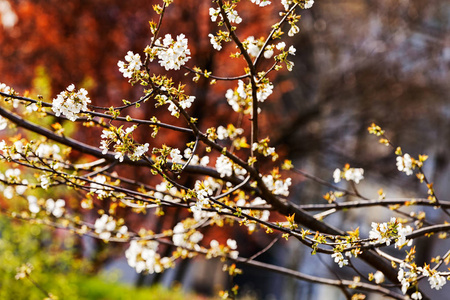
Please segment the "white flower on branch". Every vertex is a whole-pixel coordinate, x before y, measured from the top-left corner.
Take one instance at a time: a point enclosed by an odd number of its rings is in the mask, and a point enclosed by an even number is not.
[[[62,216],[65,210],[65,201],[62,199],[55,200],[51,199],[47,199],[46,204],[45,202],[45,207],[48,214],[51,214],[58,218]]]
[[[105,184],[107,180],[107,177],[103,175],[100,174],[91,179],[95,182],[90,183],[90,191],[96,193],[100,199],[102,199],[108,197],[111,193],[111,188],[108,187],[101,184]]]
[[[27,200],[29,204],[29,208],[30,212],[35,214],[39,213],[40,209],[40,206],[38,204],[37,198],[34,196],[31,195],[27,197]]]
[[[257,57],[259,53],[261,48],[262,42],[261,40],[257,40],[252,36],[250,36],[243,42],[245,46],[246,44],[246,49],[249,55],[254,56],[252,57]]]
[[[220,41],[219,42],[215,35],[211,34],[209,34],[208,37],[210,37],[210,42],[214,49],[217,49],[215,50],[220,51],[222,48]]]
[[[146,272],[150,274],[157,273],[161,273],[165,269],[169,268],[173,266],[172,260],[166,257],[162,258],[160,256],[157,252],[158,247],[158,243],[155,241],[144,241],[131,240],[129,248],[125,251],[125,255],[127,259],[129,266],[135,268],[137,273]]]
[[[131,79],[136,73],[140,71],[142,65],[140,56],[139,54],[135,54],[131,51],[128,51],[126,56],[125,57],[125,61],[127,62],[119,61],[117,64],[118,68],[119,66],[119,71],[122,73],[125,78],[129,78]]]
[[[181,66],[185,64],[190,58],[191,51],[188,48],[188,40],[184,34],[177,35],[176,42],[170,34],[166,34],[161,44],[160,38],[154,43],[158,47],[156,50],[156,55],[158,56],[160,65],[167,70],[179,70]]]
[[[383,273],[382,272],[377,270],[377,272],[375,272],[374,277],[375,283],[380,284],[384,282],[385,281],[385,277]]]
[[[87,104],[91,102],[90,98],[86,96],[88,93],[83,87],[77,92],[75,92],[75,86],[72,84],[67,87],[66,91],[61,92],[57,97],[53,99],[52,108],[58,118],[61,114],[67,117],[69,120],[74,121],[78,119],[80,111],[88,111]]]
[[[182,222],[180,222],[174,227],[173,231],[172,242],[177,246],[190,249],[199,250],[200,250],[200,246],[198,244],[203,238],[203,234],[198,231],[192,229],[186,228]]]
[[[397,156],[396,161],[397,159],[397,163],[396,164],[399,171],[406,173],[408,176],[413,174],[413,163],[412,159],[410,155],[406,153],[402,156]]]
[[[59,156],[60,150],[59,146],[55,144],[51,145],[45,144],[43,143],[39,145],[35,152],[38,157],[43,158],[51,158],[55,160],[60,160],[61,158],[60,154]]]
[[[136,161],[138,160],[144,155],[148,152],[149,148],[149,143],[145,143],[144,145],[136,145],[134,151],[130,156],[130,159],[134,161]]]
[[[432,289],[440,290],[446,283],[446,279],[445,277],[440,275],[437,272],[428,278],[428,281]]]
[[[179,104],[183,109],[190,108],[195,99],[195,96],[190,96],[185,99],[181,100],[178,102]],[[178,116],[179,112],[179,110],[177,106],[170,100],[166,101],[170,103],[168,109],[171,113],[172,116]]]
[[[413,228],[411,226],[407,225],[408,226],[403,226],[403,224],[399,223],[397,229],[397,233],[398,235],[395,243],[395,247],[397,248],[401,248],[406,245],[407,246],[411,246],[413,241],[412,240],[408,240],[406,239],[406,235],[410,234],[413,232]]]
[[[362,180],[364,179],[364,170],[361,168],[352,168],[347,164],[344,168],[343,170],[337,169],[333,172],[333,178],[335,183],[340,183],[341,179],[345,179],[347,181],[352,181],[356,183],[357,184]]]
[[[220,175],[222,178],[226,176],[232,176],[233,172],[233,164],[231,160],[223,154],[217,158],[215,166],[217,171]]]
[[[276,195],[286,196],[286,198],[289,194],[289,187],[292,183],[292,179],[288,178],[284,180],[277,178],[275,178],[271,175],[267,175],[262,177],[262,179],[264,183],[271,192]]]
[[[181,164],[183,163],[182,158],[183,158],[181,154],[180,155],[180,150],[176,148],[175,148],[170,151],[170,156],[172,160],[173,163]]]
[[[295,24],[292,24],[290,29],[288,33],[288,36],[292,37],[293,36],[299,32],[300,31],[299,27]]]
[[[4,83],[0,83],[0,92],[6,93],[7,94],[11,94],[12,90],[11,88]]]
[[[8,123],[7,119],[2,117],[1,115],[0,118],[0,131],[1,131],[7,128],[8,124]]]
[[[341,269],[344,266],[348,265],[348,259],[345,259],[342,253],[340,252],[336,252],[330,256],[332,256],[334,258],[334,262],[338,264]]]
[[[416,300],[421,300],[422,298],[422,294],[419,292],[417,291],[411,294],[411,299]]]
[[[44,174],[40,176],[39,179],[41,186],[44,190],[47,190],[50,185],[50,181],[48,177]]]
[[[385,243],[388,247],[393,239],[394,240],[396,248],[401,248],[405,246],[412,246],[412,240],[407,240],[405,236],[413,232],[413,228],[409,225],[405,226],[401,223],[399,223],[395,217],[392,217],[390,222],[380,223],[372,222],[371,227],[373,228],[369,233],[369,238],[372,239],[371,243]]]
[[[314,0],[303,0],[299,3],[303,3],[302,4],[301,8],[302,7],[305,9],[309,9],[313,6],[314,2]],[[285,11],[288,11],[290,6],[291,5],[295,2],[296,3],[299,1],[289,0],[281,0],[281,3],[284,7]]]
[[[261,6],[259,7],[263,7],[271,4],[271,1],[267,0],[251,0],[252,3],[256,3],[254,4]]]
[[[106,240],[110,239],[112,235],[112,233],[116,231],[116,236],[120,238],[121,237],[126,236],[128,232],[128,230],[127,226],[122,226],[119,228],[117,228],[117,223],[112,216],[106,215],[108,214],[103,214],[101,217],[96,220],[94,225],[95,231],[99,236],[101,239]]]
[[[235,5],[225,5],[224,8],[226,14],[228,19],[231,23],[235,23],[238,24],[242,22],[242,18],[240,17],[235,9]],[[209,9],[209,13],[212,22],[216,22],[217,21],[217,17],[220,16],[223,21],[223,17],[220,13],[220,8],[214,9],[215,8],[211,8]]]

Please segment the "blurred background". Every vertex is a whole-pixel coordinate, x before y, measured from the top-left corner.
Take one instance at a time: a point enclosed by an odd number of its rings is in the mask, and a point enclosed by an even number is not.
[[[394,144],[413,156],[429,154],[425,171],[442,200],[449,200],[450,184],[449,150],[450,146],[450,3],[446,0],[425,1],[415,0],[350,0],[342,1],[322,0],[316,2],[311,10],[301,11],[300,33],[284,42],[296,46],[294,72],[282,72],[271,78],[275,86],[274,94],[263,105],[261,136],[267,135],[282,157],[291,159],[296,167],[332,183],[332,171],[348,163],[353,167],[363,167],[365,179],[359,186],[361,194],[370,198],[377,198],[377,191],[381,186],[388,197],[426,197],[426,188],[414,178],[397,171],[393,151],[368,134],[367,127],[373,122],[381,126]],[[22,94],[43,95],[48,102],[71,83],[87,89],[94,105],[104,106],[119,105],[123,99],[136,100],[142,95],[142,88],[130,86],[118,70],[117,61],[122,60],[128,50],[141,53],[150,40],[148,21],[156,18],[151,5],[160,1],[130,0],[65,1],[47,0],[0,0],[0,82],[7,84]],[[0,282],[9,282],[12,293],[18,285],[10,275],[15,272],[16,263],[30,260],[39,261],[53,253],[51,260],[38,264],[39,273],[51,291],[54,286],[71,286],[72,296],[66,295],[60,299],[75,299],[89,280],[81,283],[74,278],[103,274],[113,274],[120,282],[139,287],[161,284],[168,287],[180,282],[184,289],[209,297],[228,284],[228,279],[214,261],[180,262],[177,268],[162,275],[153,276],[138,275],[127,266],[123,256],[124,246],[108,244],[88,238],[70,237],[61,232],[10,221],[1,216],[0,229],[1,242]],[[161,35],[185,33],[193,56],[187,65],[210,70],[220,76],[242,75],[242,64],[223,63],[235,49],[232,45],[225,46],[221,52],[214,51],[206,35],[218,30],[208,17],[209,1],[177,1],[167,11]],[[244,274],[236,278],[247,298],[257,299],[340,299],[341,291],[246,268]],[[188,92],[197,98],[191,114],[198,118],[201,129],[238,121],[224,98],[225,91],[237,83],[211,85],[204,79],[195,84],[182,72],[170,74],[175,80],[186,83]],[[260,258],[265,261],[280,264],[310,274],[335,278],[336,266],[329,257],[311,256],[310,250],[293,241],[288,243],[279,242]],[[276,0],[270,6],[258,9],[249,1],[242,1],[237,8],[244,21],[236,31],[240,38],[265,36],[278,17],[281,6]],[[392,214],[387,208],[360,209],[330,217],[326,221],[346,230],[352,230],[359,226],[363,236],[368,234],[371,221],[387,221]],[[322,197],[329,189],[294,174],[290,200],[298,204],[325,203]],[[270,243],[271,238],[257,232],[249,237],[237,230],[234,238],[238,241],[240,254],[250,256]],[[431,257],[445,253],[450,243],[440,240],[418,240],[418,262],[430,261]],[[133,229],[163,227],[152,214],[131,219]],[[174,121],[150,106],[132,112],[135,117],[146,118],[155,115],[162,121]],[[99,144],[99,132],[73,132],[73,136],[93,145]],[[159,142],[174,145],[188,143],[186,138],[168,134],[159,137]],[[437,210],[412,207],[412,211],[424,210],[431,222],[443,221]],[[33,248],[18,241],[16,231],[38,244]],[[103,299],[132,299],[129,293],[117,292]],[[52,274],[66,273],[64,283],[56,283]],[[87,220],[94,221],[97,215],[81,211]],[[131,174],[125,170],[126,175],[142,178],[143,170]],[[1,207],[11,207],[10,200],[0,199]],[[375,272],[364,265],[356,265],[364,272]],[[175,224],[179,221],[176,216],[167,223]],[[30,296],[19,296],[15,299],[26,299]],[[162,70],[152,65],[155,73]],[[145,139],[145,132],[140,132],[140,138]],[[221,233],[225,238],[231,231]],[[124,298],[112,298],[122,294]],[[72,159],[81,159],[81,154]]]

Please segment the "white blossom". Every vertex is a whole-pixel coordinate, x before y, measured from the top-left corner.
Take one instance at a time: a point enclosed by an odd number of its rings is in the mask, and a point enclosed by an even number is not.
[[[8,125],[8,123],[7,119],[1,116],[0,117],[0,131],[6,129]]]
[[[273,92],[273,87],[272,83],[268,82],[266,83],[262,83],[258,85],[257,96],[258,101],[260,102],[264,102]]]
[[[60,154],[59,156],[60,150],[60,149],[58,145],[54,144],[50,145],[42,143],[42,144],[39,145],[35,152],[38,157],[43,158],[50,158],[50,157],[56,160],[62,159],[61,158]]]
[[[215,168],[216,166],[217,171],[220,175],[222,178],[226,176],[232,176],[233,170],[233,164],[231,160],[223,154],[217,158]]]
[[[211,19],[212,22],[216,22],[218,15],[219,17],[220,12],[220,8],[215,9],[213,8],[209,8],[209,14],[211,18]]]
[[[158,39],[154,44],[159,47],[157,51],[157,57],[158,55],[160,65],[167,70],[179,70],[181,66],[185,64],[190,58],[191,51],[188,48],[188,40],[183,33],[177,36],[175,41],[170,34],[166,34],[162,42]]]
[[[119,61],[117,64],[119,68],[119,71],[124,74],[122,75],[126,78],[132,78],[134,74],[140,71],[142,65],[140,56],[139,54],[135,54],[131,51],[128,51],[126,56],[125,57],[125,61],[127,62]]]
[[[295,55],[296,51],[296,48],[295,47],[291,45],[288,50],[288,53],[291,55]]]
[[[376,284],[380,284],[384,282],[385,281],[385,277],[383,273],[380,271],[376,271],[374,275],[374,279]]]
[[[299,27],[295,24],[292,24],[290,29],[288,33],[288,36],[292,37],[293,36],[299,32],[300,31]]]
[[[216,36],[212,34],[208,34],[208,37],[210,37],[210,42],[214,49],[217,49],[215,50],[219,51],[223,48],[222,47],[220,43],[216,37]]]
[[[42,188],[45,190],[47,190],[50,185],[50,183],[49,178],[45,175],[41,175],[39,178],[40,183]]]
[[[87,104],[91,102],[90,98],[87,96],[88,92],[83,88],[79,89],[79,91],[75,93],[75,86],[72,84],[67,87],[66,91],[61,92],[57,97],[53,99],[52,108],[58,118],[61,114],[67,117],[69,120],[74,121],[78,118],[81,111],[87,111],[88,109]]]
[[[385,243],[388,247],[390,244],[390,240],[389,236],[386,235],[388,228],[388,227],[387,223],[377,224],[379,223],[374,222],[373,221],[371,225],[372,229],[369,233],[369,238],[372,239],[371,243]]]
[[[9,29],[13,27],[17,24],[18,20],[18,16],[17,15],[13,10],[9,2],[4,0],[0,0],[0,23],[2,24],[5,29]]]
[[[348,265],[348,259],[345,259],[342,253],[340,252],[336,252],[330,256],[335,259],[334,260],[334,262],[338,264],[340,268],[341,268],[346,265]]]
[[[181,154],[180,155],[180,150],[175,148],[170,151],[170,156],[172,160],[173,164],[174,163],[182,164],[182,158],[183,158]]]
[[[65,202],[63,199],[59,199],[55,201],[52,199],[47,199],[45,205],[46,210],[48,214],[51,214],[58,218],[62,216],[65,210],[64,208],[65,206]]]
[[[131,240],[129,248],[125,252],[128,263],[131,267],[135,268],[137,273],[146,272],[151,274],[156,273],[160,273],[165,269],[171,267],[172,263],[170,259],[166,258],[160,258],[160,256],[157,252],[158,247],[158,243],[155,241],[141,241]]]
[[[396,164],[399,171],[406,173],[408,176],[413,174],[413,168],[412,159],[410,155],[406,153],[402,156],[397,156],[396,161],[397,159],[397,163]]]
[[[281,51],[282,51],[284,50],[286,46],[285,42],[279,42],[276,46],[277,49]]]
[[[419,292],[417,291],[411,294],[411,299],[416,300],[421,300],[422,298],[422,294]]]
[[[116,228],[116,222],[112,217],[107,215],[108,214],[103,214],[101,217],[96,220],[94,225],[95,231],[99,236],[102,240],[107,240],[111,237],[112,233]]]
[[[347,165],[342,172],[338,167],[333,173],[333,178],[335,183],[339,183],[343,177],[346,181],[352,181],[356,183],[357,184],[364,178],[363,173],[364,175],[364,170],[361,168],[349,168]]]
[[[338,168],[337,167],[333,173],[334,182],[337,183],[339,183],[340,182],[342,177],[341,176],[341,170]]]
[[[11,87],[10,87],[3,83],[0,83],[0,92],[7,93],[5,94],[10,94],[12,90]]]
[[[286,11],[289,10],[289,6],[295,2],[292,0],[281,0],[281,3]],[[304,0],[304,9],[308,9],[312,7],[314,3],[314,0]]]
[[[35,213],[35,214],[39,212],[40,211],[40,207],[37,202],[37,198],[35,196],[29,195],[31,196],[27,196],[27,200],[29,204],[29,209],[31,213]]]
[[[271,4],[271,1],[267,0],[251,0],[252,3],[256,3],[254,4],[261,6],[259,7],[263,7]]]
[[[101,199],[108,197],[111,193],[111,188],[109,188],[109,187],[102,185],[106,183],[107,179],[107,177],[103,175],[100,174],[91,179],[95,182],[90,183],[90,191],[96,193],[99,197]]]
[[[350,168],[344,172],[344,179],[348,181],[353,181],[357,184],[364,178],[363,173],[364,175],[364,170],[361,168]]]
[[[185,229],[183,223],[179,222],[174,228],[173,230],[173,234],[172,239],[175,245],[181,247],[191,249],[195,249],[197,250],[201,248],[198,244],[203,238],[203,234],[195,230],[189,230]]]
[[[403,224],[399,223],[397,228],[397,232],[398,236],[396,242],[395,241],[395,246],[396,248],[400,248],[406,245],[407,246],[411,246],[413,241],[414,240],[407,240],[405,236],[413,232],[413,228],[411,226],[407,225],[408,226],[403,226]]]
[[[254,57],[257,57],[260,51],[259,41],[254,38],[253,36],[250,36],[243,42],[247,43],[247,50],[248,54]]]
[[[440,290],[446,283],[446,279],[445,277],[440,275],[437,272],[428,278],[428,281],[432,289]]]
[[[289,194],[289,187],[292,183],[292,179],[288,178],[284,180],[280,179],[276,179],[271,175],[267,175],[262,177],[262,179],[264,183],[271,192],[276,195],[286,196],[286,198]]]
[[[130,159],[134,161],[140,160],[141,156],[145,155],[145,153],[147,153],[149,149],[149,145],[150,144],[146,143],[143,145],[137,145],[134,150],[134,152],[130,155]]]
[[[274,47],[272,44],[271,46],[267,46],[265,49],[264,53],[264,57],[267,59],[269,59],[273,56],[274,52]]]

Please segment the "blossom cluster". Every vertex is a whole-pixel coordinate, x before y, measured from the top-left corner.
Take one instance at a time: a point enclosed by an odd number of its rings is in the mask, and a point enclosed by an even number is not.
[[[352,168],[351,169],[349,165],[346,165],[343,170],[336,168],[333,174],[334,181],[335,183],[339,183],[342,179],[344,179],[348,181],[352,181],[356,183],[357,184],[362,180],[364,179],[364,170],[361,168]]]
[[[204,156],[200,158],[198,155],[194,154],[191,148],[186,148],[183,153],[184,157],[186,160],[191,159],[189,163],[191,165],[196,165],[207,166],[209,163],[209,156]]]
[[[11,87],[8,86],[4,83],[0,83],[0,92],[6,93],[7,94],[11,94],[12,90]]]
[[[231,159],[226,156],[222,154],[217,158],[215,166],[217,171],[220,175],[221,179],[222,178],[226,176],[232,176],[233,172],[240,178],[247,173],[247,171],[239,166],[234,164]]]
[[[170,34],[166,34],[161,42],[161,38],[157,39],[154,44],[155,46],[154,48],[145,50],[151,55],[151,61],[156,56],[159,60],[159,64],[167,70],[179,70],[181,66],[185,64],[190,58],[191,53],[188,47],[188,39],[182,34],[178,35],[175,41]]]
[[[0,191],[2,191],[5,198],[10,199],[14,198],[14,192],[20,195],[24,194],[27,189],[28,181],[27,179],[21,179],[21,173],[20,169],[15,168],[13,169],[7,169],[4,174],[0,172],[0,180],[7,185],[6,187],[2,184],[0,184]]]
[[[406,245],[407,246],[412,246],[412,240],[407,240],[406,236],[414,231],[410,225],[405,226],[401,223],[393,216],[389,222],[381,223],[372,222],[371,227],[373,228],[369,233],[369,238],[372,240],[371,243],[385,243],[388,247],[393,239],[394,240],[396,248],[401,248]]]
[[[259,197],[257,197],[249,203],[243,198],[238,199],[236,202],[236,206],[242,209],[242,213],[246,214],[250,214],[254,217],[255,217],[264,222],[269,220],[270,215],[270,211],[268,210],[253,210],[247,209],[244,207],[253,206],[262,206],[267,205],[267,202],[263,199]],[[257,227],[255,222],[249,222],[244,224],[248,227],[249,234],[255,231]]]
[[[331,255],[334,260],[334,262],[338,264],[341,269],[344,266],[348,265],[348,259],[345,259],[344,254],[343,256],[342,252],[335,252],[335,253]],[[349,252],[344,253],[347,255],[347,253],[351,253]]]
[[[82,88],[76,93],[74,84],[70,84],[66,89],[66,91],[61,92],[57,97],[53,99],[52,105],[52,109],[58,118],[61,114],[67,117],[69,120],[74,121],[79,117],[80,112],[89,110],[87,106],[91,101],[89,97],[87,97],[88,92],[83,88]]]
[[[173,186],[169,187],[170,185],[165,181],[163,181],[155,186],[155,191],[153,195],[156,199],[158,199],[168,201],[173,201],[175,196],[176,197],[178,192],[177,188]]]
[[[226,15],[228,20],[232,23],[238,24],[242,22],[242,18],[240,17],[235,9],[235,5],[225,5],[224,8]],[[223,21],[223,17],[220,12],[220,8],[214,9],[215,8],[211,8],[209,9],[209,13],[212,22],[216,22],[218,17],[219,15]]]
[[[246,114],[250,114],[252,111],[252,90],[250,84],[246,85],[242,80],[238,80],[238,87],[235,89],[228,89],[225,96],[229,104],[235,112],[243,112]],[[263,81],[258,84],[257,89],[257,98],[259,102],[264,102],[273,92],[273,84],[267,81]],[[258,113],[261,111],[258,109]]]
[[[127,62],[119,61],[117,64],[118,68],[119,66],[119,71],[122,73],[125,78],[129,78],[131,79],[137,73],[141,70],[142,64],[141,59],[139,54],[135,54],[131,51],[128,51],[126,56],[125,57],[125,61]]]
[[[132,240],[129,247],[125,252],[125,255],[127,259],[129,266],[134,267],[137,273],[145,272],[151,274],[156,273],[160,273],[166,269],[173,267],[173,262],[171,258],[165,257],[161,258],[160,254],[157,252],[158,248],[158,242],[154,241],[140,240],[142,241]]]
[[[198,244],[203,238],[203,234],[195,230],[190,228],[190,223],[185,226],[183,222],[179,222],[173,229],[173,233],[172,240],[175,245],[184,248],[191,249],[200,250],[200,246]]]
[[[229,256],[232,258],[237,258],[239,254],[240,253],[236,250],[237,248],[237,244],[235,240],[231,239],[227,239],[226,245],[220,245],[220,243],[216,240],[211,240],[210,245],[210,250],[209,248],[206,256],[207,258],[223,256]]]
[[[198,180],[196,181],[194,189],[196,197],[196,203],[192,206],[190,208],[194,216],[194,220],[200,220],[202,217],[202,209],[209,206],[209,199],[214,193],[216,191],[221,188],[221,185],[211,177],[207,177],[206,179],[202,181]]]
[[[267,0],[251,0],[252,3],[256,3],[254,4],[261,6],[259,7],[263,7],[271,4],[271,1]]]
[[[195,96],[190,96],[186,98],[179,101],[178,102],[178,103],[183,109],[190,108],[195,99]],[[168,100],[166,101],[170,103],[168,109],[171,113],[172,116],[178,116],[179,114],[179,110],[178,108],[172,100]],[[167,97],[164,95],[161,97],[166,97],[167,100]]]
[[[220,125],[221,126],[217,127],[217,135],[219,140],[223,140],[227,138],[231,139],[232,140],[236,138],[238,136],[243,134],[244,130],[241,128],[237,128],[235,127],[231,124],[229,124],[226,129],[225,127]]]
[[[8,125],[8,123],[7,119],[2,117],[1,115],[0,117],[0,131],[4,130]]]
[[[121,238],[127,236],[128,232],[128,228],[124,225],[120,226],[119,227],[116,221],[113,217],[106,214],[103,214],[101,217],[96,220],[94,225],[95,231],[99,236],[99,238],[103,239],[104,240],[109,240],[112,236],[113,232],[117,238]]]
[[[99,199],[103,199],[111,195],[111,188],[103,185],[107,183],[107,177],[103,175],[100,174],[95,176],[92,180],[93,181],[90,185],[90,190],[92,193],[96,193]]]
[[[446,277],[435,270],[430,268],[430,265],[426,265],[423,267],[418,267],[414,264],[409,264],[402,262],[399,268],[397,277],[401,284],[401,289],[404,295],[411,285],[417,284],[417,282],[420,276],[423,276],[427,278],[431,288],[433,289],[440,290],[447,282]],[[422,296],[420,292],[416,292],[410,297],[413,299],[422,299]]]
[[[397,156],[396,160],[397,162],[396,164],[399,171],[402,172],[406,173],[408,176],[413,174],[414,164],[413,165],[413,160],[410,155],[406,153],[402,156]]]
[[[291,186],[292,182],[292,178],[287,178],[283,180],[277,177],[279,176],[269,175],[267,175],[262,177],[262,179],[264,183],[271,192],[276,195],[279,195],[287,197],[289,194],[289,186]]]
[[[288,11],[291,4],[292,5],[293,3],[297,3],[297,1],[291,0],[281,0],[281,3],[284,7],[286,11]],[[311,8],[313,6],[314,2],[314,0],[304,0],[304,4],[302,4],[302,8],[307,9]]]
[[[131,160],[136,161],[140,159],[144,155],[148,152],[149,148],[149,143],[139,144],[134,141],[132,137],[132,133],[137,127],[134,125],[123,130],[122,126],[118,128],[112,126],[108,129],[103,129],[101,137],[102,138],[100,148],[103,154],[106,154],[111,144],[113,144],[115,154],[115,158],[122,162],[124,159],[125,155],[128,155]]]

